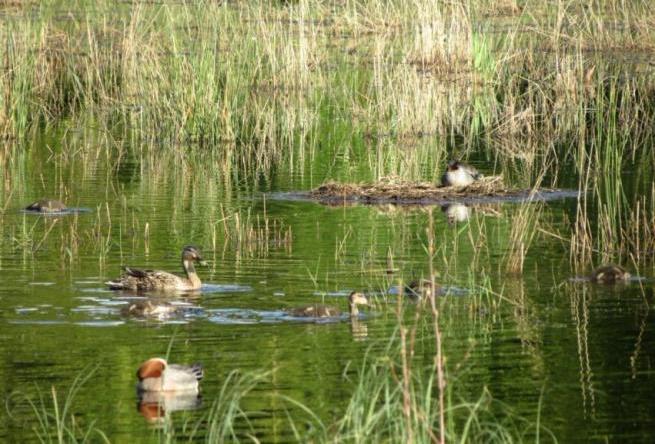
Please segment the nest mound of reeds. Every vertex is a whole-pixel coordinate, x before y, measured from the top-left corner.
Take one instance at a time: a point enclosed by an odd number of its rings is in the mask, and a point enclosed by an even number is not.
[[[392,177],[385,178],[375,183],[344,183],[329,182],[317,187],[309,193],[309,197],[322,201],[357,201],[367,203],[435,203],[483,197],[492,198],[521,197],[528,195],[532,190],[507,189],[501,176],[490,176],[481,178],[465,187],[442,186],[427,182],[408,182]]]

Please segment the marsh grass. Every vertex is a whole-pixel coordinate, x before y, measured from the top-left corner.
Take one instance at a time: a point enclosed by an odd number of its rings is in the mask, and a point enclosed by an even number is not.
[[[38,389],[35,397],[16,391],[7,398],[6,405],[8,414],[12,418],[12,410],[25,403],[32,412],[34,420],[31,424],[31,428],[39,441],[43,443],[63,443],[110,442],[107,436],[100,430],[95,427],[95,420],[90,420],[84,415],[80,415],[75,407],[75,399],[85,383],[93,377],[94,370],[81,372],[73,381],[63,400],[54,386],[51,388],[49,397]]]
[[[655,47],[651,10],[639,2],[584,5],[577,2],[519,7],[513,2],[421,2],[362,2],[328,6],[314,1],[281,4],[259,1],[238,4],[134,3],[122,4],[78,2],[74,11],[61,2],[44,3],[35,17],[27,9],[11,9],[2,23],[7,76],[0,79],[4,91],[0,127],[6,137],[23,139],[35,128],[55,128],[61,124],[97,128],[107,139],[130,139],[134,148],[112,146],[113,163],[133,154],[156,166],[163,152],[171,152],[181,166],[193,151],[211,152],[224,180],[265,177],[280,167],[310,177],[314,165],[333,155],[361,160],[357,168],[346,162],[331,175],[344,177],[359,171],[373,180],[393,174],[410,179],[437,179],[444,159],[473,155],[493,160],[493,172],[499,168],[510,183],[530,188],[546,169],[547,186],[555,185],[562,173],[573,165],[581,177],[588,171],[603,171],[614,178],[627,163],[650,158],[652,134],[655,112],[648,99],[654,86],[637,54],[620,57],[615,52]],[[593,225],[598,246],[634,230],[616,224],[623,205],[616,198],[619,188],[585,180],[579,186],[593,187],[601,214]],[[515,18],[499,35],[493,17],[505,14]],[[606,60],[609,53],[621,63]],[[329,152],[318,148],[331,144]]]
[[[330,440],[362,442],[373,439],[379,442],[411,438],[413,442],[439,442],[439,409],[433,392],[437,383],[434,379],[434,369],[415,370],[409,383],[403,391],[399,384],[400,363],[391,361],[374,363],[368,362],[357,378],[350,403],[343,417],[336,426],[337,430]],[[535,419],[531,420],[517,416],[508,406],[495,399],[488,390],[484,389],[479,398],[471,401],[459,398],[454,394],[453,386],[449,386],[446,397],[448,404],[445,410],[447,421],[445,432],[445,441],[472,442],[487,440],[498,442],[516,442],[531,436],[540,442],[539,433],[548,436],[549,432]],[[406,399],[409,399],[409,420],[405,414]],[[420,376],[416,373],[426,373],[432,376]]]
[[[520,205],[517,212],[512,219],[513,222],[510,228],[509,237],[509,244],[504,258],[505,270],[511,274],[522,274],[524,267],[525,259],[529,249],[534,240],[536,234],[538,233],[539,217],[543,209],[543,203],[529,202]]]
[[[251,185],[281,169],[300,177],[304,186],[314,180],[315,165],[335,163],[325,175],[332,178],[377,180],[393,174],[408,180],[438,180],[445,159],[472,156],[492,163],[485,174],[501,173],[510,186],[533,187],[539,180],[552,187],[573,169],[578,177],[578,188],[587,195],[580,200],[573,232],[559,234],[571,238],[570,259],[576,264],[589,264],[594,258],[624,260],[633,254],[638,262],[651,261],[640,238],[652,199],[626,197],[623,171],[631,165],[645,164],[642,183],[652,177],[652,146],[655,109],[650,98],[655,88],[639,52],[654,49],[653,11],[641,2],[583,5],[579,2],[517,6],[515,2],[390,2],[369,1],[331,5],[309,0],[296,3],[253,2],[230,4],[144,3],[77,2],[74,9],[62,2],[41,3],[38,14],[31,14],[29,7],[8,9],[0,24],[5,74],[0,79],[0,133],[22,144],[36,132],[69,126],[95,132],[101,143],[77,142],[55,157],[59,166],[78,158],[92,171],[102,157],[119,171],[125,159],[131,159],[162,181],[174,174],[186,174],[200,164],[211,166],[212,173],[199,173],[197,181],[219,180],[228,187],[235,183]],[[499,25],[493,17],[512,16],[511,25]],[[5,147],[4,163],[20,155]],[[234,223],[234,232],[245,230]]]
[[[295,430],[311,430],[310,438],[318,442],[360,442],[364,441],[443,442],[451,441],[470,442],[489,440],[496,442],[514,442],[526,440],[543,441],[557,441],[554,435],[540,421],[541,399],[535,409],[535,418],[520,417],[507,405],[495,399],[489,390],[483,387],[479,397],[473,399],[460,393],[457,373],[466,369],[466,353],[461,362],[453,363],[447,372],[445,363],[438,359],[438,349],[429,346],[431,352],[425,355],[426,341],[433,342],[438,326],[434,314],[444,307],[442,298],[434,308],[428,300],[416,306],[413,314],[405,313],[401,302],[398,303],[397,315],[400,324],[382,354],[376,358],[368,354],[356,372],[349,373],[348,383],[352,385],[352,395],[339,419],[332,424],[326,424],[307,407],[289,399],[291,405],[300,408],[300,413],[289,419]],[[308,439],[298,431],[297,439]],[[300,417],[305,424],[299,425]]]
[[[192,237],[218,254],[265,258],[273,249],[292,250],[293,230],[281,219],[237,206],[235,194],[272,186],[277,174],[289,176],[295,186],[312,187],[329,178],[350,182],[388,177],[436,182],[447,158],[469,157],[485,165],[485,174],[501,174],[510,187],[556,186],[562,182],[581,191],[570,226],[550,230],[568,247],[570,260],[579,271],[596,262],[618,261],[644,266],[655,261],[655,189],[653,185],[655,86],[649,62],[655,46],[654,10],[648,2],[611,2],[419,1],[273,2],[113,2],[28,2],[3,9],[0,19],[0,120],[3,218],[30,182],[44,182],[43,177],[27,171],[34,141],[43,133],[62,140],[61,152],[47,152],[40,169],[52,172],[55,193],[67,193],[79,180],[70,170],[108,171],[108,183],[89,225],[75,220],[40,222],[26,218],[12,228],[3,223],[1,240],[28,256],[55,242],[68,263],[86,251],[93,251],[102,267],[116,249],[122,258],[150,248],[150,233],[161,227],[146,198],[165,185],[171,185],[169,218],[178,243],[187,243],[189,214],[201,221],[193,226]],[[444,333],[443,302],[431,300],[407,316],[406,307],[398,307],[399,330],[382,358],[367,358],[352,382],[353,394],[342,417],[327,425],[308,407],[289,399],[289,405],[306,413],[310,434],[296,416],[288,418],[298,437],[327,441],[522,441],[551,437],[538,418],[521,419],[484,389],[478,399],[458,393],[456,370],[439,351]],[[429,280],[436,280],[436,258],[442,258],[442,277],[455,267],[458,251],[471,247],[467,287],[475,290],[465,308],[476,321],[483,322],[481,312],[495,313],[502,304],[511,304],[523,346],[532,351],[539,347],[533,309],[523,287],[495,293],[484,268],[495,247],[505,248],[504,269],[511,274],[524,272],[527,253],[542,232],[542,205],[521,205],[495,245],[489,242],[491,225],[477,219],[466,224],[468,241],[461,239],[463,227],[436,237],[432,213],[428,214],[429,231],[424,235]],[[261,379],[231,373],[205,418],[193,426],[192,434],[214,440],[254,439],[243,400]],[[62,405],[57,390],[36,399],[22,398],[35,413],[36,437],[45,442],[82,441],[106,437],[70,413],[73,399],[83,381],[76,380]],[[407,233],[405,216],[383,207],[396,235],[372,245],[360,268],[383,292],[398,282],[394,269],[402,273],[415,233]],[[583,391],[593,397],[584,320],[578,322]],[[336,241],[334,262],[345,265],[354,229]],[[134,198],[112,204],[114,176],[130,185]],[[419,360],[416,343],[433,344],[427,362]],[[201,208],[199,193],[213,204]],[[318,288],[319,269],[309,273]]]
[[[330,8],[313,1],[275,5],[264,1],[237,5],[129,4],[114,8],[104,3],[94,7],[83,1],[67,20],[57,21],[62,4],[43,5],[39,19],[13,11],[14,24],[9,42],[5,122],[8,134],[23,134],[29,126],[39,122],[54,123],[67,115],[83,121],[90,115],[108,129],[123,126],[147,141],[155,134],[168,140],[211,144],[222,141],[235,160],[267,170],[284,158],[305,159],[305,154],[315,152],[317,131],[331,115],[325,114],[323,101],[336,105],[336,117],[355,121],[355,129],[401,135],[411,134],[464,135],[459,153],[468,153],[481,133],[504,134],[530,141],[539,132],[545,135],[536,139],[560,141],[567,131],[579,131],[580,110],[607,85],[593,85],[599,69],[584,53],[592,31],[604,37],[592,39],[599,48],[633,45],[636,34],[645,43],[654,39],[646,24],[649,10],[626,5],[614,13],[630,23],[624,30],[607,26],[608,12],[574,6],[523,16],[503,39],[494,39],[474,30],[479,11],[486,6],[457,2],[448,5],[429,0],[414,3],[396,2],[384,5],[376,1]],[[444,158],[451,141],[434,150],[435,159]],[[543,151],[544,144],[529,143],[529,151]],[[364,33],[371,36],[371,46],[358,39]],[[470,88],[481,79],[491,87]],[[335,45],[334,36],[344,39],[344,48]],[[543,49],[544,43],[556,52],[555,57]],[[546,74],[555,64],[557,76]],[[546,118],[552,114],[559,125]],[[126,111],[121,118],[114,110]]]
[[[209,443],[220,442],[235,442],[243,440],[248,441],[256,435],[249,418],[258,415],[258,412],[246,411],[243,406],[243,401],[258,385],[267,380],[270,374],[262,372],[244,374],[234,370],[228,374],[217,396],[213,401],[206,414],[187,431],[189,440],[200,438]]]

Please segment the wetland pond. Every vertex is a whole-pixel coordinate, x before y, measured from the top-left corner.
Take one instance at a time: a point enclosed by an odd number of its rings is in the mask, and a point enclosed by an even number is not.
[[[64,177],[26,174],[24,191],[10,200],[2,219],[2,247],[0,251],[0,287],[2,393],[50,397],[51,386],[63,394],[77,376],[93,370],[74,400],[75,411],[116,442],[150,442],[161,437],[161,428],[150,424],[137,406],[135,370],[147,357],[170,355],[171,361],[182,363],[202,362],[205,367],[201,403],[193,410],[171,412],[168,419],[178,438],[186,437],[184,425],[200,417],[218,395],[231,372],[268,371],[268,376],[242,400],[243,408],[257,413],[249,418],[255,434],[263,442],[296,440],[286,418],[297,410],[271,395],[284,395],[303,403],[326,423],[341,414],[350,399],[358,369],[365,360],[386,356],[390,338],[397,334],[397,282],[426,275],[426,228],[431,217],[437,244],[440,318],[449,384],[456,384],[459,396],[477,397],[485,388],[520,417],[534,418],[539,409],[541,423],[563,442],[621,437],[650,440],[655,432],[652,408],[653,317],[645,307],[652,296],[649,279],[612,287],[571,281],[573,274],[557,239],[540,239],[527,254],[522,277],[506,275],[499,266],[507,250],[505,242],[521,204],[507,203],[468,208],[458,220],[439,207],[327,206],[306,200],[272,199],[267,191],[223,190],[173,174],[165,183],[152,173],[124,175],[98,168],[91,174],[78,170],[81,165],[67,169]],[[125,315],[123,307],[140,296],[106,289],[105,281],[117,276],[125,263],[180,272],[179,251],[184,244],[200,245],[209,266],[196,268],[204,283],[201,290],[190,295],[156,296],[183,308],[170,317],[146,319]],[[349,291],[365,290],[372,302],[354,326],[344,318],[325,322],[301,322],[286,315],[284,309],[321,301],[344,308]],[[21,211],[21,206],[61,183],[76,183],[67,200],[90,211],[45,216]],[[2,440],[20,442],[32,439],[33,412],[13,394],[3,414]],[[576,206],[576,198],[534,202],[551,228],[566,224]],[[434,354],[429,332],[419,330],[416,348],[419,366],[429,365]],[[50,160],[37,145],[26,171],[41,171]],[[417,304],[403,300],[404,317],[412,320]],[[240,218],[240,234],[227,227]],[[480,274],[471,276],[472,262]],[[388,272],[390,259],[396,272]]]
[[[0,441],[5,442],[454,442],[655,442],[655,322],[652,306],[655,250],[655,80],[651,55],[655,46],[655,10],[649,2],[336,1],[231,2],[54,0],[46,2],[0,2],[0,387]],[[487,177],[499,176],[511,191],[507,199],[454,197],[441,205],[420,196],[405,206],[386,193],[372,205],[340,199],[311,200],[309,192],[326,183],[438,182],[449,159],[467,161]],[[117,278],[125,266],[181,273],[180,253],[187,244],[199,247],[206,265],[196,267],[203,287],[188,293],[150,295],[110,290],[105,282]],[[151,357],[166,357],[171,363],[204,365],[200,396],[137,398],[136,371]],[[351,291],[363,291],[369,302],[358,315],[315,320],[288,314],[296,307],[324,303],[345,310]],[[628,269],[634,278],[615,285],[599,285],[584,278],[598,265],[615,262]],[[402,289],[413,280],[434,278],[436,298],[407,297]],[[24,207],[41,198],[60,199],[71,209],[50,214],[28,213]],[[553,190],[532,196],[533,188]]]

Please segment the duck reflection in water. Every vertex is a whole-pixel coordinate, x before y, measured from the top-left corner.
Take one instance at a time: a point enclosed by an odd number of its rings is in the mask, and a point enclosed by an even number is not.
[[[357,318],[351,317],[350,322],[350,330],[354,341],[360,342],[365,340],[368,336],[368,327],[366,323]]]
[[[471,216],[471,208],[466,205],[458,203],[451,203],[453,204],[448,204],[441,207],[442,211],[445,213],[448,223],[452,225],[459,222],[465,222],[469,220]]]
[[[202,404],[202,398],[200,394],[192,391],[172,392],[159,392],[145,391],[138,394],[138,399],[137,410],[149,423],[157,425],[164,425],[170,418],[170,414],[176,411],[191,410],[198,409]]]
[[[176,306],[166,301],[162,301],[154,299],[148,299],[144,300],[139,300],[131,302],[120,310],[123,317],[128,317],[144,319],[149,319],[166,320],[183,314],[182,308],[180,306]]]

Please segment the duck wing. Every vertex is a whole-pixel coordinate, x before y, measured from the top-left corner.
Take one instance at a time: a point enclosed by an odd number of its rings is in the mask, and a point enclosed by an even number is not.
[[[198,381],[203,378],[203,370],[201,364],[196,363],[190,366],[173,364],[168,366],[165,371],[164,376],[163,389],[164,391],[173,390],[178,390],[182,391],[187,390],[198,390]]]
[[[127,275],[132,276],[138,278],[145,278],[150,274],[157,272],[153,270],[147,270],[135,268],[131,268],[131,267],[126,266],[122,268],[124,269],[124,271]]]
[[[204,375],[203,367],[201,363],[195,363],[191,365],[183,365],[173,364],[169,365],[169,369],[171,369],[175,371],[179,371],[189,376],[191,376],[198,381],[203,379]]]
[[[142,291],[161,290],[174,290],[183,289],[185,284],[184,278],[168,272],[155,270],[147,270],[125,267],[125,271],[118,279],[105,283],[112,289],[118,289]]]
[[[318,304],[308,305],[309,306],[300,307],[290,310],[288,313],[295,317],[311,317],[318,318],[333,317],[337,317],[341,315],[341,311],[337,308]]]

